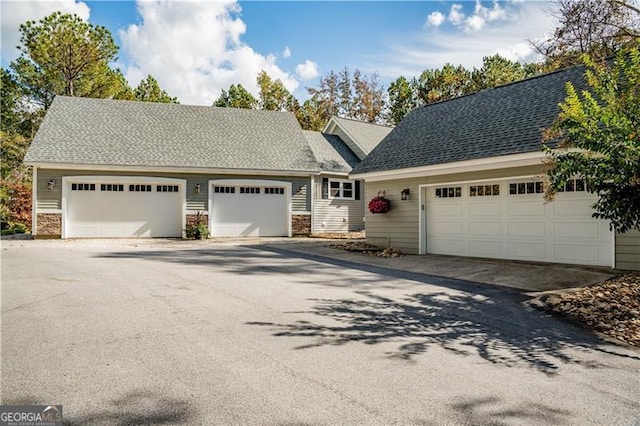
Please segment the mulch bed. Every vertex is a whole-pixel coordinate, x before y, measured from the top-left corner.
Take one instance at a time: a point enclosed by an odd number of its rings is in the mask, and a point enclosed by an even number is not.
[[[382,249],[362,241],[349,241],[344,243],[338,243],[329,245],[328,247],[352,252],[358,252],[367,255],[388,258],[395,258],[407,255],[398,249],[391,248]]]
[[[619,340],[627,344],[640,347],[640,273],[634,272],[619,276],[602,283],[578,290],[569,294],[544,296],[541,300],[544,308],[559,313],[588,326],[599,332]]]

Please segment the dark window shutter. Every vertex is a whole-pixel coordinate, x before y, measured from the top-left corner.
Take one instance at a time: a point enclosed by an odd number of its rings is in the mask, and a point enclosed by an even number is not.
[[[327,178],[322,178],[322,199],[328,199],[329,193],[329,179]]]
[[[355,200],[360,200],[360,185],[362,183],[358,180],[356,180],[355,183]]]

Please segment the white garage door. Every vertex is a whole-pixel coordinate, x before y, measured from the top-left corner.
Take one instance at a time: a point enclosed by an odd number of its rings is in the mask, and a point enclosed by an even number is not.
[[[426,229],[427,253],[443,254],[593,265],[611,266],[613,261],[613,237],[607,222],[590,217],[595,197],[587,192],[581,179],[570,181],[563,192],[558,193],[555,201],[544,204],[542,182],[531,179],[517,180],[439,186],[426,188]]]
[[[64,237],[182,237],[183,194],[184,185],[173,182],[153,182],[106,181],[77,179],[71,180],[67,179],[65,184],[66,202]]]
[[[238,184],[231,182],[218,181],[210,184],[210,232],[212,236],[288,236],[290,224],[288,194],[290,188],[285,184],[280,184],[276,182],[248,181]]]

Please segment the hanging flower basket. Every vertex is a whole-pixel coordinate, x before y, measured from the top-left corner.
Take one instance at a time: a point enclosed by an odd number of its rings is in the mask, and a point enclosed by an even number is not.
[[[370,212],[374,214],[380,214],[388,212],[390,209],[390,201],[383,196],[375,196],[369,203],[368,207]]]

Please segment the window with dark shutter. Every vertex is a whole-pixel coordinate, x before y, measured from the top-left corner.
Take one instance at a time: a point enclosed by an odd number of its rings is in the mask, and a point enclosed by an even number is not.
[[[355,200],[360,200],[361,181],[355,181]]]

